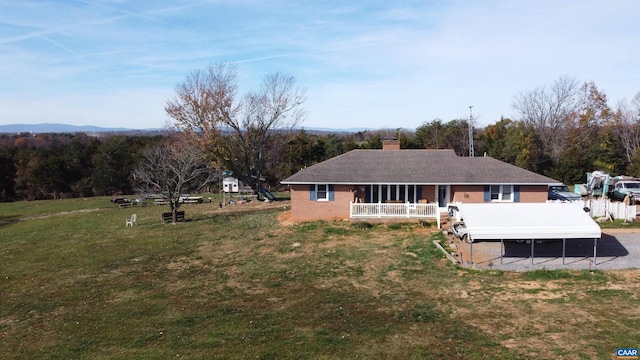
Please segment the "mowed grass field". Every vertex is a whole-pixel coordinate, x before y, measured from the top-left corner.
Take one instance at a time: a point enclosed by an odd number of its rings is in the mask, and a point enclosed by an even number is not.
[[[320,222],[293,224],[287,222],[288,202],[237,204],[220,209],[217,202],[183,206],[188,221],[175,225],[161,225],[160,216],[166,205],[119,209],[106,198],[93,198],[0,204],[0,359],[161,359],[176,358],[271,359],[333,359],[352,358],[385,359],[614,359],[617,347],[640,347],[640,270],[579,272],[542,270],[526,273],[469,270],[453,266],[431,242],[445,239],[435,228],[412,224],[379,225],[347,222]],[[138,226],[126,228],[124,220],[137,213]]]

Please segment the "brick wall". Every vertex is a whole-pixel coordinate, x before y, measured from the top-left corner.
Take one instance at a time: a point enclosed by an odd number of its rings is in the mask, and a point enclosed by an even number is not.
[[[337,185],[334,186],[334,201],[314,201],[310,200],[309,185],[291,185],[291,221],[300,222],[322,220],[330,220],[349,219],[350,211],[350,204],[354,199],[353,186]]]
[[[451,186],[452,202],[471,203],[484,203],[484,186],[480,185],[455,185]]]
[[[536,203],[543,202],[547,201],[548,197],[548,186],[544,185],[540,186],[535,186],[532,185],[528,186],[520,186],[520,202],[529,203]]]
[[[291,185],[291,220],[295,222],[301,222],[323,220],[334,220],[349,219],[349,207],[355,196],[353,186],[343,185],[334,185],[334,201],[314,201],[310,200],[309,185]],[[484,185],[455,185],[451,187],[452,202],[473,203],[484,203]],[[544,185],[540,186],[520,186],[520,202],[545,202],[547,198],[547,186]],[[422,187],[422,198],[426,198],[431,203],[435,202],[435,192],[436,186],[430,185],[426,185]]]
[[[451,187],[452,197],[452,202],[473,203],[484,203],[484,185],[456,185]],[[520,202],[527,203],[536,203],[545,202],[547,199],[548,189],[546,185],[529,185],[527,186],[520,186]]]

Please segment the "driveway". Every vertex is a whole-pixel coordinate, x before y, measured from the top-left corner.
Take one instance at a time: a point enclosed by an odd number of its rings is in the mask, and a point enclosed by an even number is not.
[[[594,239],[566,239],[564,263],[563,262],[563,240],[551,240],[533,244],[534,252],[533,262],[531,256],[531,244],[519,244],[514,241],[504,241],[504,245],[499,241],[485,240],[469,244],[463,243],[454,237],[450,237],[450,244],[462,266],[477,269],[495,269],[511,271],[526,271],[542,269],[558,269],[593,270],[640,268],[640,229],[607,229],[602,231],[602,238],[597,240],[596,255],[594,260]]]

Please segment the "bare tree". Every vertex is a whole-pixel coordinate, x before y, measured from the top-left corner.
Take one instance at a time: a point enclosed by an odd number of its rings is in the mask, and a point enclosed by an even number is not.
[[[553,160],[558,160],[566,144],[565,130],[572,124],[572,116],[579,108],[579,89],[577,81],[567,76],[562,76],[549,88],[541,87],[522,93],[515,98],[512,106],[519,114],[525,123],[533,126]]]
[[[195,70],[188,74],[185,80],[177,85],[175,90],[176,94],[174,98],[167,101],[165,108],[166,113],[175,120],[178,128],[198,135],[203,142],[209,146],[218,142],[221,134],[221,126],[237,116],[239,109],[239,104],[234,104],[237,90],[237,69],[234,65],[222,64],[214,66],[210,66],[205,70]]]
[[[269,156],[269,147],[275,131],[291,129],[302,121],[305,114],[300,105],[305,101],[305,90],[296,87],[296,81],[294,76],[277,73],[266,76],[260,88],[256,91],[247,93],[241,100],[237,100],[237,66],[227,64],[211,65],[206,70],[197,70],[188,75],[186,80],[176,87],[176,96],[168,102],[165,108],[167,112],[176,122],[176,127],[198,135],[204,146],[224,166],[234,171],[236,176],[257,190]]]
[[[625,99],[619,102],[614,116],[613,127],[614,132],[620,141],[624,149],[628,163],[632,164],[634,156],[640,148],[640,92],[637,92],[631,102],[631,104]]]
[[[213,179],[214,173],[208,166],[205,156],[199,147],[194,147],[191,142],[183,138],[187,135],[175,135],[164,143],[147,149],[144,153],[141,162],[134,171],[134,178],[138,183],[139,190],[146,193],[162,193],[168,198],[169,206],[173,216],[173,222],[177,222],[177,212],[181,204],[179,195],[186,191],[198,191]]]

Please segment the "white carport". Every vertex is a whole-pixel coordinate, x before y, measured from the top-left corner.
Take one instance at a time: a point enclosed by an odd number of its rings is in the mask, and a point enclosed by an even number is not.
[[[455,204],[460,213],[459,217],[463,218],[471,244],[471,263],[472,261],[473,241],[482,240],[501,240],[504,249],[504,240],[531,240],[531,261],[533,265],[535,240],[563,240],[563,265],[565,261],[565,249],[566,239],[594,239],[594,265],[596,261],[596,255],[597,239],[601,237],[601,230],[597,223],[581,208],[569,203],[497,203],[463,204]],[[503,255],[501,251],[501,264]]]

